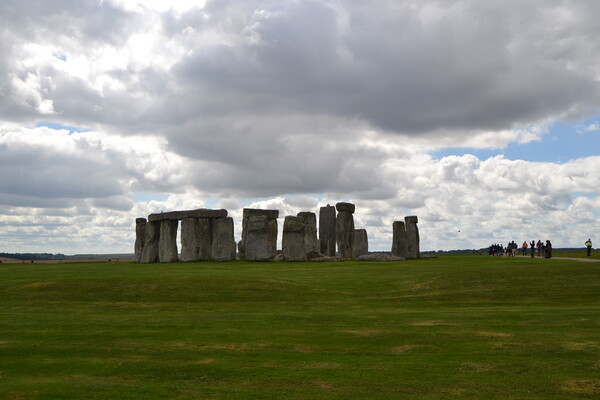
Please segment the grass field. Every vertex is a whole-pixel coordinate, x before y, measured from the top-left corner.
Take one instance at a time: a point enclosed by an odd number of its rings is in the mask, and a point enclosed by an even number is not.
[[[399,263],[340,262],[336,263],[191,263],[138,265],[129,263],[0,264],[0,399],[516,399],[600,399],[600,263],[468,255],[416,260]]]

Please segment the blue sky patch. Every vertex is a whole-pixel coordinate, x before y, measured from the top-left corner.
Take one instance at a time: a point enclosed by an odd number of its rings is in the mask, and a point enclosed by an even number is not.
[[[55,130],[67,130],[71,133],[70,134],[83,132],[87,132],[91,131],[90,129],[71,126],[65,125],[59,123],[53,122],[42,121],[35,124],[35,127],[46,127]]]

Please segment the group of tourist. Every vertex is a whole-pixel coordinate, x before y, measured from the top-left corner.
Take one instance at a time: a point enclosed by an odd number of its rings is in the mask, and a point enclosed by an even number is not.
[[[522,255],[525,256],[529,248],[532,259],[534,257],[536,252],[542,258],[552,258],[552,245],[550,240],[546,240],[544,244],[540,239],[536,243],[533,239],[530,244],[525,240],[521,246]],[[494,256],[516,256],[519,248],[519,247],[514,240],[509,242],[505,248],[502,244],[492,244],[489,248],[489,255]]]

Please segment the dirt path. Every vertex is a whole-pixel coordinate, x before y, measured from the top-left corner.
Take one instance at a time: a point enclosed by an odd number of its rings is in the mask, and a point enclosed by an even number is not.
[[[600,259],[584,258],[580,258],[562,257],[553,257],[549,260],[569,260],[587,262],[600,262]],[[518,256],[516,257],[525,258],[530,258],[530,256]],[[541,258],[538,256],[534,258]]]

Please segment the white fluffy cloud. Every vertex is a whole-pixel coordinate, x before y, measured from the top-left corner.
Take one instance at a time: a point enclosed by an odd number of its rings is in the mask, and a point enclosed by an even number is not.
[[[554,0],[489,2],[471,0],[441,1],[355,1],[317,0],[296,1],[254,0],[146,2],[131,0],[77,1],[9,0],[0,3],[0,220],[4,250],[47,250],[126,251],[131,248],[133,218],[164,209],[223,206],[237,217],[243,206],[276,207],[285,215],[346,199],[357,203],[357,225],[368,228],[375,248],[387,249],[393,220],[409,214],[419,214],[425,248],[480,247],[495,238],[506,240],[538,235],[555,237],[563,245],[579,245],[579,237],[600,234],[590,222],[598,213],[597,156],[556,164],[470,156],[433,159],[427,152],[448,147],[502,149],[508,145],[542,140],[554,121],[575,121],[596,114],[600,108],[600,43],[589,38],[599,37],[600,4]],[[163,196],[167,200],[138,200],[139,192]],[[81,132],[39,125],[80,127]],[[590,123],[581,132],[596,133],[595,123]]]

